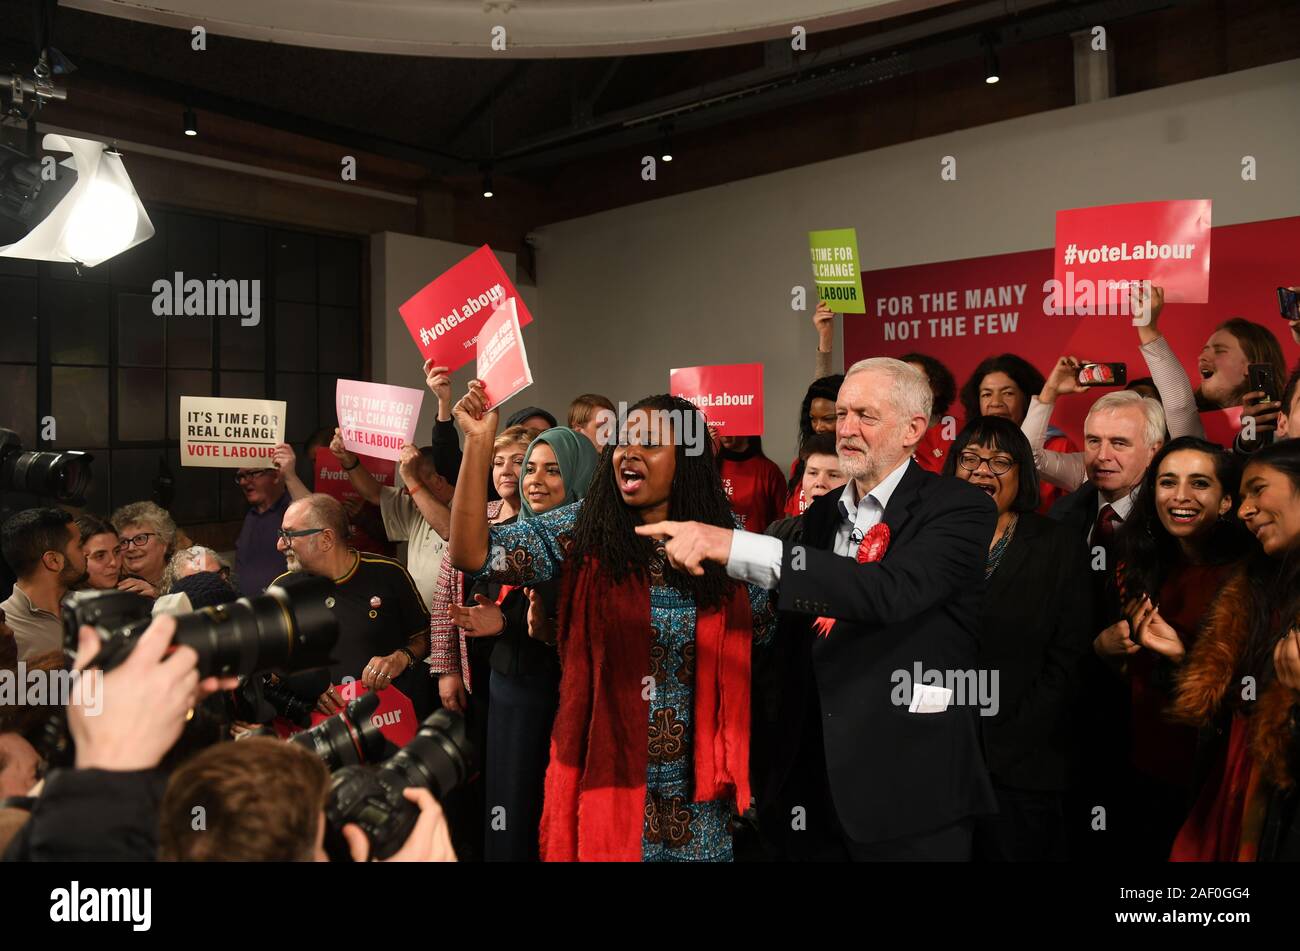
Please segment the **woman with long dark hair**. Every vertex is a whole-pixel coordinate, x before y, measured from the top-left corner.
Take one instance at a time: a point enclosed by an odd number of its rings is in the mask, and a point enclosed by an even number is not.
[[[987,358],[976,367],[958,394],[968,421],[982,415],[1000,416],[1010,419],[1018,426],[1024,423],[1032,397],[1039,395],[1045,383],[1043,375],[1030,363],[1016,354],[1005,353]],[[1046,450],[1063,453],[1073,453],[1078,449],[1064,432],[1049,425],[1044,444]],[[1040,479],[1040,503],[1038,511],[1046,513],[1054,502],[1067,493],[1061,488]]]
[[[980,819],[975,832],[975,858],[988,861],[1058,861],[1065,858],[1066,831],[1063,799],[1067,774],[1068,712],[1075,688],[1077,663],[1088,651],[1091,634],[1091,607],[1085,553],[1068,527],[1037,513],[1040,494],[1030,443],[1012,419],[982,415],[971,420],[955,438],[942,474],[959,478],[987,492],[998,507],[998,521],[985,561],[986,595],[982,614],[978,670],[999,672],[998,707],[982,711],[979,719],[985,755],[999,805],[998,815]]]
[[[1170,860],[1244,861],[1300,858],[1296,787],[1298,754],[1297,701],[1300,697],[1300,455],[1300,441],[1290,440],[1262,449],[1247,462],[1241,481],[1240,519],[1260,545],[1230,577],[1214,601],[1202,631],[1180,671],[1171,713],[1180,721],[1200,727],[1208,743],[1206,774],[1197,801],[1174,842]]]
[[[542,860],[648,860],[727,861],[733,857],[728,818],[749,806],[750,651],[754,638],[766,638],[772,619],[766,590],[732,582],[718,565],[695,577],[668,566],[661,544],[635,535],[635,526],[674,518],[731,528],[736,525],[721,485],[702,415],[687,401],[666,395],[646,398],[632,407],[617,445],[606,446],[585,500],[509,526],[488,529],[482,487],[498,414],[486,411],[481,383],[474,380],[454,411],[466,440],[457,494],[453,502],[451,560],[469,575],[524,586],[560,576],[557,648],[562,672],[540,832]]]
[[[1253,542],[1235,514],[1240,468],[1232,455],[1207,440],[1184,435],[1165,444],[1150,463],[1129,516],[1117,534],[1115,582],[1127,621],[1104,630],[1095,640],[1096,652],[1127,679],[1129,748],[1124,800],[1109,806],[1116,829],[1122,834],[1127,854],[1137,859],[1164,860],[1190,805],[1197,745],[1196,730],[1168,722],[1165,715],[1177,670],[1194,644],[1212,599]]]

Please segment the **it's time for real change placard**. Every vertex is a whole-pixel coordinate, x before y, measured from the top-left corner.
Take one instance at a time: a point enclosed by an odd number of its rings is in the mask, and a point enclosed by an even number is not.
[[[195,397],[181,396],[180,403],[181,464],[185,466],[239,468],[251,466],[269,467],[275,446],[283,442],[287,404],[283,401],[211,397]]]

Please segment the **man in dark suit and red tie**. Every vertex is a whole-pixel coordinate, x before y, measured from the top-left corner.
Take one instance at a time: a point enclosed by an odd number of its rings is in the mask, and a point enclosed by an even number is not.
[[[997,810],[979,743],[972,683],[991,673],[975,671],[985,560],[996,527],[997,509],[986,493],[966,482],[925,472],[910,457],[929,424],[931,392],[923,376],[906,362],[874,357],[851,366],[837,398],[837,451],[847,486],[818,498],[805,514],[802,544],[698,523],[665,522],[637,527],[638,534],[667,538],[666,555],[678,568],[700,574],[703,561],[722,563],[731,577],[777,589],[781,620],[775,647],[783,674],[779,716],[755,737],[755,785],[762,836],[775,857],[816,860],[970,860],[974,817]]]

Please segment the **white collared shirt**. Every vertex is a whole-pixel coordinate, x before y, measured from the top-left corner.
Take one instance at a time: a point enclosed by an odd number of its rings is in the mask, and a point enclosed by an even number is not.
[[[834,552],[845,557],[855,557],[857,549],[867,530],[881,521],[889,501],[905,474],[911,460],[909,456],[863,498],[858,499],[856,483],[850,479],[841,493],[836,505],[841,517],[835,538]],[[779,539],[765,535],[736,530],[733,534],[732,544],[726,567],[727,573],[731,578],[773,590],[779,585],[784,544]]]

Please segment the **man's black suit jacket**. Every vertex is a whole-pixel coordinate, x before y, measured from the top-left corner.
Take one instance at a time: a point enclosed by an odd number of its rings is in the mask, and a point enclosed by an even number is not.
[[[829,788],[840,825],[851,840],[865,844],[930,832],[970,816],[997,810],[980,748],[973,697],[940,713],[909,713],[910,688],[918,663],[922,671],[973,671],[976,666],[984,589],[983,570],[998,515],[988,495],[958,479],[933,475],[911,461],[883,514],[892,538],[882,561],[865,565],[834,553],[834,538],[841,521],[838,490],[816,499],[804,516],[802,544],[784,543],[778,605],[781,612],[778,642],[784,673],[781,714],[774,727],[770,764],[763,778],[769,802],[784,812],[793,802],[801,779],[791,770],[811,707],[807,690],[816,689]],[[820,637],[811,626],[819,614],[838,619],[828,637]]]

